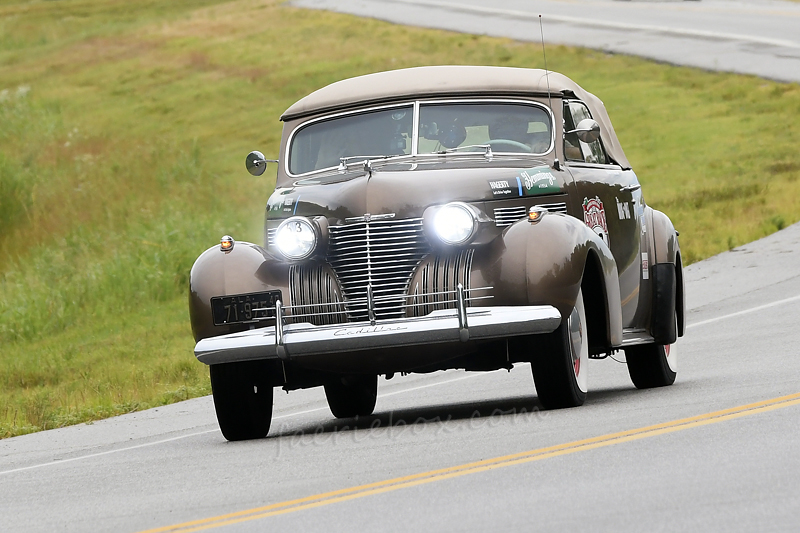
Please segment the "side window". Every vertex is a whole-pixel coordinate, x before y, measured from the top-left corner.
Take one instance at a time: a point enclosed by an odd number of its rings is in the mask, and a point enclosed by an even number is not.
[[[569,161],[577,161],[584,162],[585,160],[577,134],[573,133],[565,133],[576,128],[570,109],[569,103],[565,101],[563,109],[564,125],[564,148],[565,158]]]
[[[565,135],[565,155],[567,160],[599,164],[607,164],[608,160],[600,138],[592,143],[585,143],[579,140],[577,134],[573,133]],[[588,118],[592,118],[587,107],[582,102],[574,101],[567,101],[564,106],[565,131],[572,131],[580,121]]]

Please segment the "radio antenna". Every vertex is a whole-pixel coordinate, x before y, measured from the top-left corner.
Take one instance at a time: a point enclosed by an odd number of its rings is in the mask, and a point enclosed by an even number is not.
[[[547,67],[546,55],[544,38],[543,33],[542,15],[540,13],[539,17],[540,27],[540,31],[542,47],[544,62],[545,73],[547,85],[548,104],[554,117],[555,115],[552,105],[551,96],[551,91],[549,81],[549,71]],[[560,163],[555,152],[555,145],[554,147],[554,161],[553,168],[556,170],[560,170]]]

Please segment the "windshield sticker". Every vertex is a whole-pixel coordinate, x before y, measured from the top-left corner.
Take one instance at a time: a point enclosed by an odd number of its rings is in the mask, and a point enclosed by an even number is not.
[[[646,253],[642,253],[641,255],[642,273],[642,277],[645,281],[649,279],[649,267],[648,254]]]
[[[490,180],[488,183],[494,197],[517,197],[521,195],[520,187],[515,183],[513,183],[507,180]]]
[[[587,226],[599,236],[608,247],[610,245],[608,229],[604,207],[602,201],[597,197],[590,199],[585,197],[582,205],[584,214],[584,220]]]
[[[539,167],[525,170],[516,178],[524,183],[525,195],[535,195],[556,193],[560,192],[560,188],[558,180],[548,169],[550,167]]]

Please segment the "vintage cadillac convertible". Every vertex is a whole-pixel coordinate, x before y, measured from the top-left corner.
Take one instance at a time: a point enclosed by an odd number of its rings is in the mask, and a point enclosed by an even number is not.
[[[375,408],[378,375],[457,369],[488,371],[530,362],[539,403],[547,409],[582,405],[587,394],[587,361],[623,350],[632,381],[639,389],[673,384],[677,360],[672,344],[684,333],[684,288],[678,234],[667,216],[646,205],[639,181],[624,154],[602,102],[563,75],[538,70],[493,67],[439,66],[382,72],[337,82],[308,95],[285,111],[275,191],[267,202],[263,246],[226,237],[199,257],[191,270],[190,311],[197,359],[209,365],[216,413],[223,435],[230,440],[260,438],[270,431],[274,386],[287,390],[323,386],[334,417],[369,416]],[[248,171],[262,175],[269,161],[257,150],[246,157]]]

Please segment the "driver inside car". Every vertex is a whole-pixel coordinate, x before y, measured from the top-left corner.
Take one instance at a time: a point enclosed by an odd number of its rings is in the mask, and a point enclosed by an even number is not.
[[[518,117],[511,115],[506,115],[497,118],[488,125],[488,130],[490,141],[492,141],[493,148],[497,151],[512,152],[537,152],[534,146],[534,140],[532,135],[528,133],[529,125],[527,121]]]

